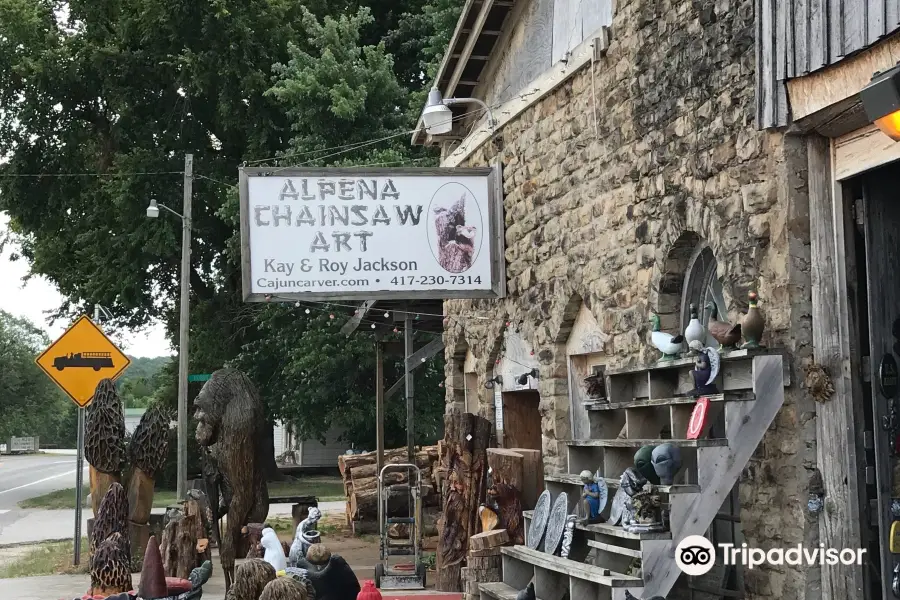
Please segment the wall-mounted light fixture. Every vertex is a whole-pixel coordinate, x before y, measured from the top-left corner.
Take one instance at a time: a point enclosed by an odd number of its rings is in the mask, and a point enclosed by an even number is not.
[[[433,135],[443,135],[451,132],[453,125],[453,115],[449,106],[472,103],[482,106],[487,114],[489,128],[494,128],[494,120],[489,106],[481,100],[476,98],[455,98],[443,99],[441,92],[437,87],[433,87],[428,95],[427,101],[422,113],[422,120],[428,134]]]
[[[527,373],[520,375],[516,380],[519,385],[527,385],[529,376],[536,379],[539,373],[537,369],[533,368],[532,370]]]
[[[497,385],[502,385],[502,378],[499,374],[493,378],[489,380],[485,383],[485,389],[492,389]]]
[[[867,117],[886,135],[895,141],[900,141],[900,63],[898,65],[882,73],[875,73],[870,83],[860,91],[860,95]]]

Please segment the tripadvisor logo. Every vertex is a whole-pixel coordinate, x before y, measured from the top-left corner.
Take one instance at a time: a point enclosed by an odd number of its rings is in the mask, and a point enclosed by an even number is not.
[[[800,545],[789,548],[775,548],[767,551],[757,548],[750,548],[746,543],[738,547],[733,544],[718,544],[724,565],[743,565],[750,569],[766,564],[778,566],[787,565],[797,566],[802,565],[862,565],[866,549],[841,549],[827,548],[822,544],[814,548],[806,548]],[[690,576],[701,576],[712,570],[716,560],[716,547],[704,536],[688,536],[679,543],[675,551],[675,560],[681,571]]]

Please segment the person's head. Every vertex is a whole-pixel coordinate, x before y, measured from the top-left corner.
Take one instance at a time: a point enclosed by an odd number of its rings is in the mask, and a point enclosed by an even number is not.
[[[588,484],[593,482],[593,475],[589,470],[585,470],[581,472],[579,477],[584,484]]]

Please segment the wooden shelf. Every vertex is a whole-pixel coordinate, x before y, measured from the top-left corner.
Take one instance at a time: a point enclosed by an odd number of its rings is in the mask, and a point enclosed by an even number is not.
[[[638,540],[669,540],[673,538],[670,532],[634,533],[626,531],[623,527],[616,525],[610,525],[605,523],[593,524],[584,524],[576,523],[577,529],[603,535],[625,539]]]
[[[696,493],[700,493],[700,487],[696,485],[657,485],[656,488],[659,493],[666,494],[675,494]],[[583,484],[578,476],[569,474],[557,475],[545,476],[545,481],[563,484],[575,485],[581,487]],[[620,484],[620,480],[615,478],[604,478],[609,488],[618,488]]]
[[[552,555],[523,546],[502,547],[502,554],[543,569],[609,587],[631,587],[638,586],[643,587],[644,583],[641,578],[626,575],[598,567]],[[608,570],[609,574],[605,574]]]
[[[490,583],[480,583],[478,587],[482,598],[488,597],[497,600],[516,600],[517,596],[520,591],[502,582],[494,582]],[[535,600],[541,600],[539,597]]]
[[[685,448],[720,447],[729,445],[727,439],[722,438],[720,439],[700,439],[696,440],[674,439],[598,439],[576,440],[564,440],[565,445],[577,447],[633,448],[641,447],[649,445],[654,446],[665,444],[670,444],[678,447]]]
[[[668,398],[648,399],[635,399],[631,401],[614,403],[604,402],[587,402],[583,403],[588,410],[595,411],[603,411],[650,407],[690,404],[697,402],[698,397],[682,396],[677,396]],[[707,398],[712,402],[728,402],[751,401],[755,400],[755,394],[749,390],[742,390],[702,396]]]
[[[692,366],[696,360],[695,356],[690,355],[668,361],[660,361],[644,365],[639,365],[617,369],[608,370],[606,375],[615,375],[638,374],[644,372],[679,368],[683,367]],[[720,352],[720,357],[723,362],[752,358],[756,356],[783,355],[787,355],[787,350],[778,348],[774,349],[761,348],[756,350],[736,350],[728,352]]]

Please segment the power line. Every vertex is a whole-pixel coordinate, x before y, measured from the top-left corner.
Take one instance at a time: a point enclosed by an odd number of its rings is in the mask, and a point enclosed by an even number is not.
[[[0,178],[33,178],[56,177],[115,177],[138,176],[175,175],[183,175],[184,171],[156,171],[154,172],[83,172],[67,173],[63,172],[51,173],[6,173],[0,172]]]

